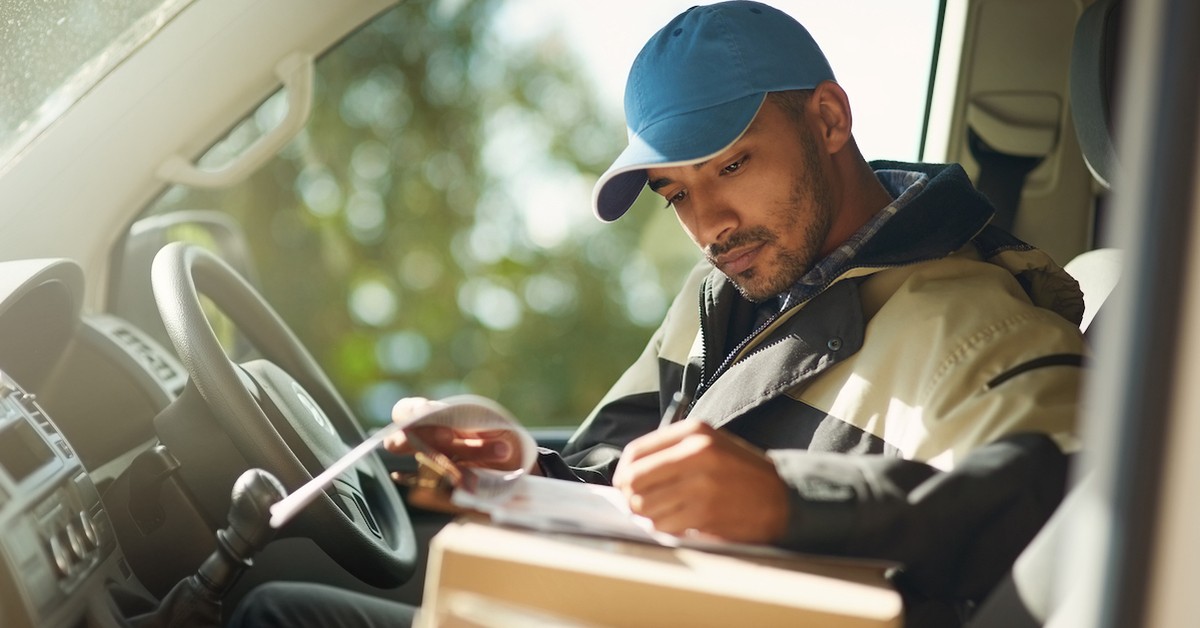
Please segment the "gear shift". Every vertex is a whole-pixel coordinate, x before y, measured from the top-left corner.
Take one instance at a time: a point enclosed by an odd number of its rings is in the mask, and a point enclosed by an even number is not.
[[[286,496],[286,491],[275,477],[262,469],[250,469],[242,474],[235,483],[232,491],[228,526],[216,532],[217,548],[200,566],[197,573],[178,582],[155,610],[145,615],[130,618],[129,624],[135,628],[215,627],[221,625],[221,601],[241,576],[253,563],[253,556],[267,545],[276,532],[269,524],[271,506]]]
[[[250,469],[240,476],[233,486],[227,527],[217,532],[217,548],[200,567],[196,576],[202,585],[220,599],[231,589],[243,572],[253,564],[253,556],[264,548],[274,536],[275,530],[269,524],[271,506],[288,495],[281,483],[272,474],[260,469]]]

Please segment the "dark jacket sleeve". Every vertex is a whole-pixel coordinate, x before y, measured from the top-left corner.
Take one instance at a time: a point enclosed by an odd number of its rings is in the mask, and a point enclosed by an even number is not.
[[[625,445],[637,438],[654,430],[658,424],[659,394],[655,392],[632,395],[606,405],[578,431],[561,454],[547,449],[539,450],[539,464],[544,474],[550,477],[579,480],[599,484],[611,484],[611,479]]]
[[[799,551],[891,560],[903,565],[898,576],[903,585],[933,599],[979,600],[990,591],[1053,512],[1064,495],[1069,461],[1052,439],[1037,433],[1014,434],[978,448],[945,473],[918,462],[883,456],[854,456],[793,451],[768,451],[790,491],[790,530],[779,546]]]

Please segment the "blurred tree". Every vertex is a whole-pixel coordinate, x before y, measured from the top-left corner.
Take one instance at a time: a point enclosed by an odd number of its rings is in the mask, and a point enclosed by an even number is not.
[[[468,391],[495,398],[529,425],[577,424],[640,351],[695,255],[675,229],[663,228],[674,216],[660,207],[645,207],[613,225],[601,225],[590,215],[590,184],[624,145],[623,123],[605,117],[564,43],[552,35],[527,43],[501,39],[494,27],[498,1],[402,3],[338,45],[318,61],[315,106],[308,127],[276,159],[241,186],[220,192],[173,189],[154,211],[213,206],[233,213],[249,234],[265,295],[307,345],[366,422],[384,422],[396,398],[408,395],[438,397]],[[273,96],[205,158],[213,162],[245,145],[283,114],[284,101]]]

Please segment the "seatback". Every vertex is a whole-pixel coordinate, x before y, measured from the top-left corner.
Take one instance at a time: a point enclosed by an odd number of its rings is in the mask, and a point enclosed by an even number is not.
[[[1072,119],[1085,162],[1097,183],[1106,191],[1111,188],[1116,164],[1113,127],[1114,116],[1113,107],[1116,78],[1117,52],[1120,48],[1122,9],[1120,0],[1097,0],[1082,13],[1077,23],[1073,44],[1069,80]],[[1066,264],[1067,271],[1078,280],[1084,295],[1086,311],[1081,328],[1091,337],[1092,323],[1117,282],[1121,266],[1120,251],[1110,248],[1102,248],[1083,253]]]
[[[1069,81],[1071,113],[1082,154],[1094,178],[1106,189],[1110,188],[1116,161],[1113,138],[1113,114],[1112,109],[1116,80],[1117,53],[1120,45],[1120,28],[1122,12],[1119,0],[1098,0],[1082,13],[1077,23],[1072,52]]]

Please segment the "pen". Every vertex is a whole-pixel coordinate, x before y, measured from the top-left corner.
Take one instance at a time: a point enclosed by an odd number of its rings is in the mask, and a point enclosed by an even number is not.
[[[687,408],[686,397],[682,391],[676,391],[663,414],[660,423],[659,430],[681,419]]]

